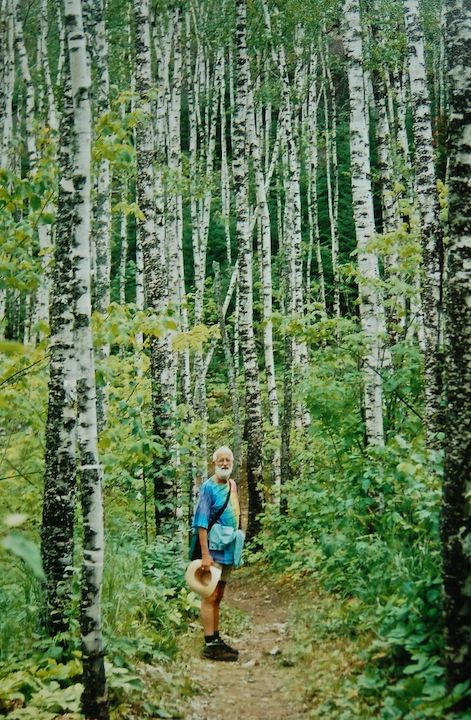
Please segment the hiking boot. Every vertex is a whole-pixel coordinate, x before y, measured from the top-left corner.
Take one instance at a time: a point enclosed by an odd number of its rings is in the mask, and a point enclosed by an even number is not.
[[[220,636],[215,642],[227,652],[232,653],[237,659],[239,655],[239,651],[237,649],[233,648],[226,643]]]
[[[219,639],[205,645],[202,654],[204,658],[219,661],[236,661],[238,657],[238,651],[233,649],[221,640]]]

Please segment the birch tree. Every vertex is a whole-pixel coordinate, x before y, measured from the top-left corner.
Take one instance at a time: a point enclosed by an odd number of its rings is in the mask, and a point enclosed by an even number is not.
[[[350,108],[351,181],[357,245],[358,265],[359,306],[361,323],[367,345],[363,360],[364,402],[366,434],[368,444],[380,445],[384,444],[383,416],[382,411],[381,354],[380,334],[383,329],[381,321],[382,303],[378,290],[379,269],[377,255],[368,247],[375,234],[371,179],[370,154],[363,63],[362,33],[359,4],[358,0],[345,0],[344,7],[343,40],[346,53]]]
[[[152,120],[153,109],[151,99],[152,78],[149,11],[149,1],[134,0],[135,24],[135,65],[136,87],[143,118],[136,131],[137,179],[137,198],[139,207],[145,218],[138,227],[138,241],[141,247],[143,263],[145,304],[147,308],[157,314],[166,312],[168,300],[168,290],[166,273],[167,263],[165,243],[163,196],[160,180],[154,170],[155,147]],[[154,457],[150,474],[154,488],[155,523],[157,533],[167,530],[172,517],[172,500],[175,490],[171,487],[168,430],[170,423],[170,403],[168,395],[169,379],[169,354],[168,337],[150,337],[153,433],[161,448],[160,458]]]
[[[108,310],[110,302],[111,262],[111,182],[110,161],[105,155],[99,158],[96,174],[96,193],[93,211],[93,246],[95,257],[95,309],[104,315]],[[91,3],[87,1],[89,8],[89,31],[92,42],[91,53],[96,76],[96,111],[99,121],[109,110],[109,82],[108,59],[108,42],[105,23],[105,0],[101,0]],[[99,385],[97,389],[97,407],[99,430],[103,429],[106,421],[106,387]],[[103,363],[109,355],[110,349],[108,343],[97,349],[97,359]]]
[[[259,526],[258,515],[263,507],[262,484],[262,461],[263,427],[259,375],[253,323],[253,282],[252,273],[253,263],[249,211],[247,137],[247,101],[249,82],[249,68],[246,37],[246,23],[247,11],[246,0],[236,0],[236,24],[235,35],[236,57],[236,84],[233,139],[233,173],[235,190],[236,222],[236,233],[239,250],[239,304],[240,310],[239,325],[240,339],[244,368],[246,387],[247,475],[249,510],[247,532],[250,538],[256,536]]]
[[[71,574],[73,563],[75,499],[76,491],[76,394],[77,366],[74,342],[74,269],[72,255],[72,239],[74,210],[72,152],[73,111],[70,81],[66,74],[66,82],[63,89],[63,106],[60,131],[58,219],[57,224],[51,304],[51,330],[50,347],[49,394],[46,433],[45,472],[41,538],[41,557],[46,576],[46,612],[45,623],[51,637],[67,630],[67,613],[71,592]]]
[[[418,0],[404,0],[405,19],[408,41],[409,76],[413,117],[413,128],[415,147],[415,189],[419,208],[423,263],[423,275],[421,284],[422,310],[424,322],[426,420],[427,436],[429,445],[436,445],[438,433],[442,426],[442,331],[443,233],[440,222],[433,153],[431,114],[426,72],[423,34],[420,22]]]
[[[64,0],[64,9],[74,111],[73,194],[74,226],[73,231],[75,279],[74,284],[75,308],[75,346],[77,355],[78,445],[80,464],[80,490],[83,521],[83,553],[81,610],[83,681],[82,710],[86,718],[108,718],[101,618],[101,590],[104,556],[104,537],[101,483],[101,469],[98,452],[94,355],[91,329],[90,240],[91,182],[90,174],[91,154],[91,113],[90,92],[91,82],[80,0]]]
[[[443,555],[446,672],[449,689],[469,680],[469,668],[471,664],[471,599],[469,590],[471,583],[471,517],[469,499],[471,488],[471,456],[470,452],[471,408],[471,140],[471,7],[465,0],[450,0],[447,9],[447,46],[450,113],[448,142],[449,154],[449,236],[447,282],[446,323],[447,357],[446,361],[447,403],[445,430],[445,470],[441,524]],[[471,707],[469,693],[453,710],[470,712]]]

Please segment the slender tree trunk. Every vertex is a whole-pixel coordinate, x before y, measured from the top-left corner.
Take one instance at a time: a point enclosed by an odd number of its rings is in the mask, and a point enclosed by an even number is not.
[[[430,105],[427,84],[424,49],[424,40],[419,17],[418,0],[404,0],[405,17],[408,40],[410,88],[414,122],[413,126],[415,147],[416,191],[419,208],[424,272],[422,283],[422,310],[424,319],[425,341],[425,382],[427,439],[429,446],[438,446],[437,434],[443,426],[442,409],[442,327],[443,235],[439,215],[439,208],[434,165]]]
[[[233,357],[225,323],[225,313],[222,298],[219,266],[217,262],[213,263],[215,286],[216,300],[218,308],[219,325],[227,369],[229,390],[231,399],[234,426],[233,433],[233,443],[234,465],[233,476],[237,483],[239,480],[242,437],[242,429],[241,416],[236,381],[236,377]]]
[[[103,507],[101,489],[101,468],[98,454],[94,355],[91,328],[90,237],[91,184],[90,179],[91,149],[91,105],[89,96],[91,84],[80,0],[64,0],[72,95],[74,102],[74,161],[73,176],[74,194],[73,198],[75,219],[73,236],[75,277],[74,289],[75,301],[75,345],[78,363],[77,384],[78,412],[78,443],[80,462],[81,499],[83,519],[83,552],[81,617],[83,677],[82,711],[87,719],[108,719],[103,642],[101,624],[101,591],[104,557]]]
[[[447,45],[450,111],[448,146],[449,154],[449,221],[450,225],[448,255],[447,290],[447,356],[446,369],[447,391],[447,411],[445,429],[445,471],[441,520],[444,588],[446,676],[450,692],[457,684],[468,682],[471,663],[471,598],[469,590],[471,586],[471,515],[469,502],[471,470],[471,276],[471,86],[471,8],[467,0],[450,0],[447,6]],[[470,694],[452,709],[467,714],[471,709]]]
[[[30,172],[33,172],[36,166],[37,158],[37,153],[34,129],[35,107],[35,93],[30,71],[30,66],[24,40],[23,25],[21,10],[21,6],[19,0],[13,0],[15,12],[15,45],[19,60],[22,78],[25,85],[26,97],[25,112],[26,146]]]
[[[260,145],[261,140],[257,132],[255,121],[255,114],[253,93],[249,84],[247,98],[247,119],[248,141],[253,161],[257,203],[257,211],[261,236],[259,246],[263,302],[263,318],[264,322],[263,333],[265,369],[267,383],[269,414],[270,423],[276,436],[279,432],[279,413],[273,344],[272,299],[271,227],[264,175],[262,165],[262,157]],[[274,490],[274,495],[279,498],[280,474],[280,463],[279,450],[275,449],[272,459],[272,470]]]
[[[236,86],[233,145],[233,170],[237,219],[236,228],[239,250],[239,298],[240,308],[239,327],[246,385],[247,472],[249,511],[247,533],[249,537],[255,537],[259,529],[258,515],[263,510],[262,477],[262,459],[263,429],[260,388],[257,357],[253,325],[252,266],[252,240],[250,229],[248,184],[247,131],[247,99],[249,83],[249,70],[246,39],[246,0],[236,0]]]
[[[362,35],[359,4],[358,0],[345,0],[343,37],[346,54],[350,104],[351,179],[358,254],[360,310],[361,325],[368,346],[365,354],[363,367],[366,434],[368,444],[382,446],[384,441],[382,406],[381,355],[380,334],[383,329],[382,300],[377,290],[379,272],[377,256],[367,246],[375,234],[371,179],[370,154],[363,63]]]
[[[41,539],[41,557],[46,576],[46,605],[45,622],[49,633],[52,637],[68,629],[68,607],[71,596],[71,572],[73,565],[75,500],[76,486],[76,395],[77,365],[73,334],[74,320],[74,277],[72,236],[74,217],[72,150],[73,109],[70,80],[66,75],[63,93],[63,106],[60,130],[58,212],[51,303],[51,320],[49,394],[46,433],[45,473]]]
[[[168,293],[166,274],[166,262],[163,199],[160,174],[154,172],[154,158],[155,150],[153,128],[151,121],[152,111],[150,96],[152,86],[150,37],[148,0],[135,0],[134,5],[136,29],[135,33],[136,53],[136,89],[145,120],[137,127],[136,138],[137,168],[137,202],[145,218],[140,224],[138,230],[143,259],[145,300],[147,308],[157,313],[164,313],[167,307]],[[172,505],[175,489],[172,480],[172,469],[169,449],[170,401],[168,396],[169,378],[169,350],[167,337],[152,337],[151,342],[151,372],[153,433],[163,450],[158,459],[154,456],[151,472],[154,488],[155,521],[157,534],[170,531],[173,517]],[[164,140],[160,133],[159,141]]]
[[[319,299],[325,315],[327,311],[323,262],[321,251],[318,212],[317,173],[318,165],[318,136],[317,115],[318,109],[317,86],[317,56],[312,48],[308,80],[307,109],[306,113],[307,153],[307,163],[308,183],[307,194],[309,237],[309,243],[306,270],[306,306],[310,308],[311,288],[312,256],[315,252],[317,264],[317,275],[319,283]]]
[[[333,313],[336,318],[340,318],[340,280],[338,262],[339,248],[338,225],[338,179],[336,137],[336,107],[335,92],[330,71],[327,40],[321,42],[324,46],[320,53],[324,78],[323,82],[324,122],[325,128],[327,196],[331,242],[331,255],[333,279]],[[332,129],[330,125],[330,117],[331,117]],[[330,106],[327,98],[330,97]]]
[[[42,65],[42,70],[44,77],[44,85],[47,98],[47,111],[48,125],[50,129],[55,131],[58,129],[57,108],[53,90],[50,67],[48,50],[49,44],[48,15],[48,5],[47,0],[41,0],[40,11],[40,36],[39,40],[41,49]]]
[[[14,11],[12,0],[3,0],[1,20],[2,45],[3,49],[2,56],[2,65],[0,93],[0,125],[1,135],[0,140],[1,144],[0,149],[0,168],[9,169],[11,160],[10,156],[13,136],[13,94],[15,78],[14,25],[15,27]]]
[[[98,161],[96,185],[96,195],[93,210],[93,233],[95,265],[95,309],[104,316],[107,312],[110,304],[111,264],[111,173],[109,160],[104,157]],[[105,22],[105,0],[86,0],[89,7],[89,29],[92,45],[90,49],[96,76],[97,95],[96,110],[99,119],[109,111],[108,43]],[[103,430],[107,416],[107,385],[98,385],[97,390],[97,414],[99,431]],[[110,353],[110,344],[105,344],[96,349],[96,358],[98,363],[105,364]]]

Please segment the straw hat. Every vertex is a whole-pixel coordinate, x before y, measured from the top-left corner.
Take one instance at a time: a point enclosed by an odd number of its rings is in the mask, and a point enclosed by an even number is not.
[[[215,590],[221,576],[221,569],[212,565],[209,570],[202,571],[201,566],[201,559],[195,559],[188,566],[185,575],[185,579],[190,588],[205,598],[209,597]]]

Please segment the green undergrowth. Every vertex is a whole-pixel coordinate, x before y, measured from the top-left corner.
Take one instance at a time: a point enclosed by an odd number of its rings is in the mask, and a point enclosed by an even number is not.
[[[108,541],[102,600],[106,649],[106,671],[112,719],[182,717],[179,708],[183,700],[197,690],[179,657],[179,638],[198,617],[200,599],[183,585],[185,561],[179,542],[161,542],[151,545],[124,543],[121,535],[119,545],[111,537]],[[20,558],[10,557],[6,581],[2,588],[3,620],[0,633],[2,644],[2,661],[0,665],[0,715],[6,715],[13,720],[25,718],[44,720],[65,716],[68,720],[80,719],[81,671],[80,637],[77,619],[72,619],[69,634],[54,641],[44,637],[39,624],[40,585]],[[74,581],[71,616],[78,617],[79,591],[78,581]],[[18,622],[23,623],[20,638],[18,632]]]
[[[452,696],[447,695],[444,682],[439,529],[439,456],[426,456],[418,443],[406,443],[399,434],[382,450],[367,456],[352,453],[342,467],[329,465],[323,461],[321,448],[317,459],[313,457],[312,444],[310,463],[304,457],[305,469],[296,475],[285,490],[288,496],[287,512],[280,517],[274,509],[265,513],[263,520],[263,547],[254,558],[270,565],[275,573],[335,597],[332,607],[320,600],[300,610],[295,623],[297,660],[310,668],[303,676],[314,679],[306,691],[308,701],[316,708],[311,716],[343,719],[376,717],[386,720],[423,720],[427,718],[469,719],[469,715],[454,714],[451,709],[460,697],[469,691],[469,684],[458,686]],[[327,681],[328,697],[319,704],[314,698],[326,695],[322,677]],[[343,653],[350,657],[351,668],[343,669]],[[317,671],[319,658],[325,673]],[[337,651],[340,664],[335,672]]]

